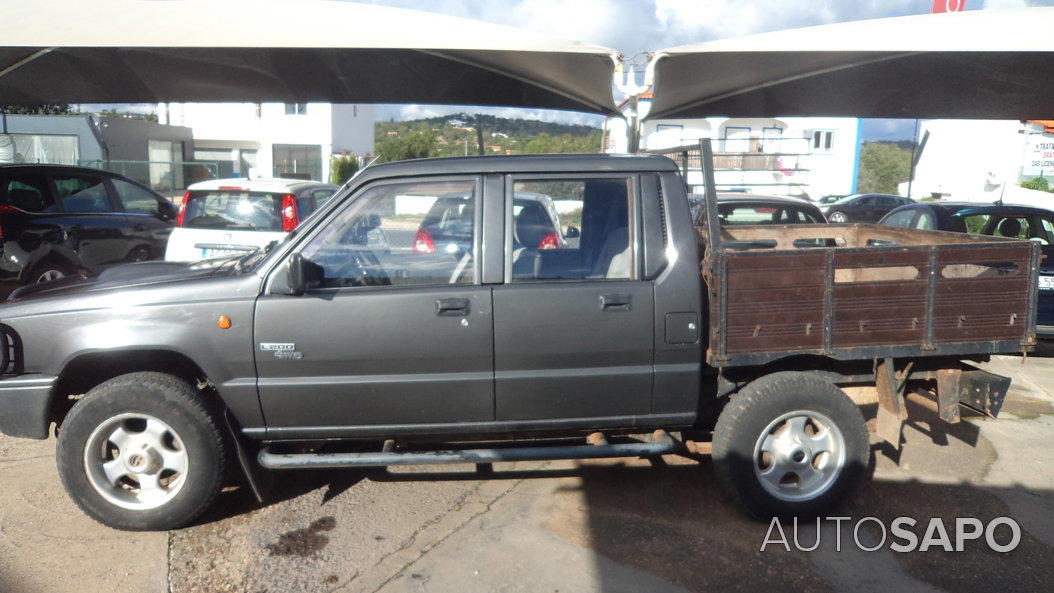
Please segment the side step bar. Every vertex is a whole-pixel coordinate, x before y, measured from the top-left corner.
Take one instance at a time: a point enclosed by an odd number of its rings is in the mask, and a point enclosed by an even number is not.
[[[665,431],[658,431],[653,434],[651,442],[640,442],[612,444],[543,446],[400,452],[319,453],[274,453],[268,448],[262,449],[257,457],[260,465],[269,469],[302,469],[368,467],[403,465],[477,463],[561,459],[576,459],[626,457],[646,457],[677,453],[682,450],[681,445]]]

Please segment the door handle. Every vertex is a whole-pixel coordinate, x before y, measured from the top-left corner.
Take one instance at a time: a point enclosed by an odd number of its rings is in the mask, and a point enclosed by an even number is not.
[[[133,230],[141,232],[147,230],[147,228],[144,224],[140,223],[138,223],[133,226]]]
[[[446,298],[435,300],[436,316],[465,316],[469,315],[470,303],[469,299],[463,298]]]
[[[600,296],[600,306],[603,311],[631,311],[632,296],[628,294],[618,293],[616,294],[608,294]]]

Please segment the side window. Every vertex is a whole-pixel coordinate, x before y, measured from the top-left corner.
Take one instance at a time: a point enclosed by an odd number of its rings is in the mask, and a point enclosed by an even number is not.
[[[67,212],[83,213],[94,212],[108,212],[113,210],[102,178],[86,175],[67,175],[53,177],[60,203]]]
[[[54,212],[56,209],[48,191],[46,178],[42,175],[36,174],[13,174],[0,179],[0,203],[21,210],[34,213]]]
[[[779,222],[781,224],[811,224],[819,222],[817,218],[807,211],[794,208],[787,208],[782,210]]]
[[[159,213],[159,203],[156,195],[152,192],[138,185],[120,179],[112,178],[111,181],[121,201],[126,212],[141,213],[153,215]]]
[[[936,224],[933,216],[930,212],[923,210],[920,214],[914,225],[916,229],[931,230],[936,229]]]
[[[476,180],[459,180],[384,184],[369,188],[329,221],[300,252],[303,257],[320,266],[325,273],[321,288],[369,286],[415,286],[471,284],[475,281],[475,214],[478,197]]]
[[[915,209],[906,209],[904,210],[899,210],[890,214],[882,223],[884,226],[899,227],[911,227],[916,211]]]
[[[986,214],[977,214],[963,217],[960,217],[965,228],[965,232],[972,234],[983,234],[990,220],[990,216]]]
[[[863,206],[873,206],[877,205],[877,198],[874,196],[867,196],[859,198],[854,205]]]
[[[600,280],[631,279],[635,277],[634,251],[632,247],[631,201],[633,193],[630,179],[522,180],[513,183],[512,207],[509,233],[511,240],[510,251],[512,278],[514,282],[545,280]]]

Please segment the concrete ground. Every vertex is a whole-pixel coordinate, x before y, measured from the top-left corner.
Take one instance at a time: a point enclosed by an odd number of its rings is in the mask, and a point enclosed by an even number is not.
[[[999,422],[974,418],[950,428],[915,406],[900,455],[876,443],[874,479],[833,515],[852,517],[841,526],[841,551],[837,551],[834,522],[799,527],[798,542],[807,548],[820,537],[818,549],[808,553],[771,544],[759,552],[770,525],[749,520],[721,498],[710,465],[668,456],[662,465],[639,460],[531,463],[497,466],[492,476],[476,474],[473,467],[417,468],[370,472],[305,472],[276,474],[270,504],[257,506],[242,488],[224,493],[215,508],[196,525],[170,533],[134,534],[112,531],[85,518],[64,495],[54,468],[54,443],[0,438],[0,593],[21,593],[78,591],[295,593],[299,592],[522,591],[577,592],[761,590],[855,591],[889,586],[891,591],[1054,591],[1054,383],[1054,357],[1001,357],[988,365],[992,371],[1013,376],[1014,385]],[[950,530],[956,517],[1013,517],[1022,527],[1020,546],[1004,555],[973,544],[960,554],[935,548],[925,552],[860,551],[852,543],[854,522],[868,515],[889,523],[897,516],[915,517],[920,540],[931,517],[942,517]],[[880,535],[872,521],[861,528],[860,539],[872,546]]]

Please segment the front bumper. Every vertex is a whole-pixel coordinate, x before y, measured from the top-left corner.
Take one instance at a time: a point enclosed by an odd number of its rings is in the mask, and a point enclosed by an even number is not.
[[[0,432],[9,436],[38,439],[47,439],[49,426],[48,417],[51,392],[57,377],[38,374],[29,374],[0,379]]]

